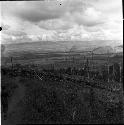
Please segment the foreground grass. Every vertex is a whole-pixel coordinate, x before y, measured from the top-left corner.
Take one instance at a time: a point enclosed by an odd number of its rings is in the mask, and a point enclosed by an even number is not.
[[[8,119],[5,121],[1,121],[4,123],[6,122],[13,125],[20,124],[37,124],[35,123],[44,124],[76,124],[88,124],[97,123],[102,124],[107,123],[105,124],[114,123],[122,123],[122,110],[123,112],[122,104],[120,103],[115,107],[99,101],[97,97],[90,91],[90,88],[86,88],[82,89],[83,88],[67,87],[66,84],[70,85],[68,84],[70,83],[63,83],[52,81],[45,81],[47,80],[40,81],[36,79],[28,79],[20,77],[21,78],[10,78],[7,76],[2,76],[2,85],[5,85],[8,90],[10,96],[9,99],[9,106],[16,95],[18,98],[15,105],[10,108],[12,108],[8,115]],[[22,91],[22,97],[21,99],[19,94],[17,94],[18,90]],[[22,86],[24,87],[19,87]]]

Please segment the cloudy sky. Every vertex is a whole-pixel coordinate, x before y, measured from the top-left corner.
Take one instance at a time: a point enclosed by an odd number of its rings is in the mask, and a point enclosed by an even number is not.
[[[1,15],[0,22],[2,26],[3,30],[1,36],[1,43],[11,43],[20,42],[45,41],[55,41],[72,40],[70,41],[78,40],[83,41],[88,40],[92,41],[93,40],[122,40],[123,38],[123,32],[122,5],[122,1],[120,0],[50,0],[42,1],[44,0],[40,1],[8,1],[0,2],[0,10]]]

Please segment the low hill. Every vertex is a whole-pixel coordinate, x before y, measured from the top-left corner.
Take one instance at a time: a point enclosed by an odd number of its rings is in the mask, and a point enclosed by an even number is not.
[[[40,41],[32,42],[22,43],[8,44],[4,45],[6,49],[6,54],[11,55],[13,53],[35,53],[52,52],[66,52],[73,51],[71,52],[86,51],[93,51],[93,49],[96,54],[103,54],[108,52],[109,50],[109,53],[114,53],[119,52],[123,50],[123,45],[115,45],[117,44],[116,40],[114,46],[115,47],[111,46],[113,42],[112,40],[107,40],[109,41],[104,40],[98,41],[98,40],[96,41]],[[108,44],[109,42],[109,46]]]

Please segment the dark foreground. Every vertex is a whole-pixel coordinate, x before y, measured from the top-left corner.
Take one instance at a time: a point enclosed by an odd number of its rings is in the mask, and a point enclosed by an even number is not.
[[[10,70],[6,72],[1,71],[1,79],[2,87],[7,92],[6,96],[8,101],[8,108],[5,112],[5,108],[7,105],[3,105],[4,101],[2,101],[1,114],[2,112],[2,125],[6,125],[29,124],[84,124],[94,124],[92,123],[101,124],[110,124],[123,123],[123,94],[120,92],[115,92],[104,89],[97,88],[92,86],[83,85],[83,82],[77,80],[63,79],[63,77],[51,75],[49,74],[53,71],[49,72],[45,71],[45,73],[41,72],[40,78],[34,74],[25,76],[24,72],[19,75],[17,73],[13,74],[13,71]],[[6,111],[6,117],[4,115]]]

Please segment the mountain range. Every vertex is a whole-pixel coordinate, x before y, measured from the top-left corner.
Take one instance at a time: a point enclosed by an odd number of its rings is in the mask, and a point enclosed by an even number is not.
[[[25,52],[42,52],[40,53],[47,52],[66,52],[70,51],[74,52],[81,51],[94,51],[94,53],[99,54],[103,54],[108,52],[111,53],[118,53],[123,52],[123,45],[120,44],[120,41],[106,40],[101,40],[99,41],[54,41],[56,42],[48,41],[38,41],[34,42],[20,43],[10,44],[6,44],[2,45],[2,53],[8,54],[12,53]]]

